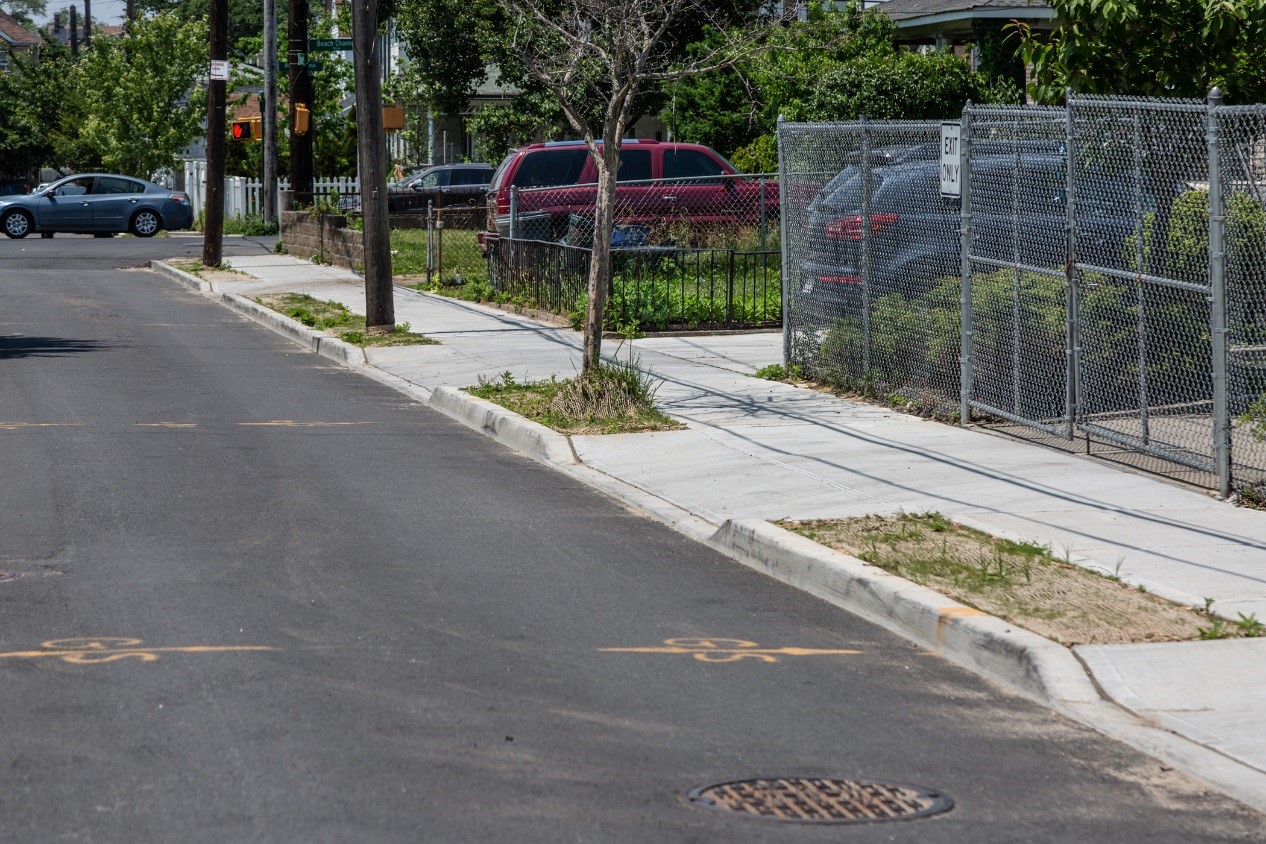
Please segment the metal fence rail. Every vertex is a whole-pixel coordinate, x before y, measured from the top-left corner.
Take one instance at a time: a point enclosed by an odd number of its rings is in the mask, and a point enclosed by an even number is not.
[[[943,200],[936,182],[939,124],[781,124],[779,133],[788,361],[819,377],[934,414],[1014,424],[1068,444],[1078,437],[1159,462],[1147,466],[1215,487],[1223,493],[1266,483],[1266,106],[1224,107],[1215,91],[1207,102],[1070,96],[1067,108],[968,107],[961,122],[963,198]]]
[[[612,269],[605,315],[608,330],[660,331],[669,329],[771,327],[781,323],[781,283],[777,251],[743,252],[731,249],[686,249],[652,247],[612,249]],[[585,309],[591,252],[589,248],[548,241],[513,240],[502,238],[489,243],[490,281],[495,289],[554,313],[578,313]]]

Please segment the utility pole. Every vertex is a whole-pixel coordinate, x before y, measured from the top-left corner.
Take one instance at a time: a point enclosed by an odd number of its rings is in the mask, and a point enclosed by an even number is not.
[[[277,74],[278,67],[276,11],[276,0],[264,0],[264,95],[262,104],[263,148],[263,217],[265,222],[275,224],[279,222],[277,203]]]
[[[79,55],[78,16],[76,6],[71,5],[70,10],[70,46],[72,59],[77,60]]]
[[[85,49],[90,48],[92,26],[91,9],[91,0],[84,0],[84,30],[83,45]]]
[[[227,0],[211,0],[209,6],[210,54],[212,71],[209,75],[207,114],[207,182],[204,232],[203,265],[218,266],[222,261],[224,202],[226,93],[227,73],[219,74],[215,72],[215,67],[226,67],[228,40]]]
[[[313,201],[313,151],[312,134],[314,127],[310,123],[306,132],[302,134],[296,133],[296,105],[302,105],[311,112],[312,91],[310,74],[307,66],[308,54],[309,0],[289,0],[289,34],[288,53],[290,92],[291,150],[290,173],[291,189],[297,202],[303,205],[311,205]]]
[[[134,0],[126,0],[126,20],[129,22],[134,22],[136,17],[135,12]]]
[[[378,32],[378,0],[352,0],[352,27],[357,121],[357,140],[362,203],[367,334],[386,334],[394,328],[394,313],[388,208],[385,188],[387,179],[381,94],[381,71]]]

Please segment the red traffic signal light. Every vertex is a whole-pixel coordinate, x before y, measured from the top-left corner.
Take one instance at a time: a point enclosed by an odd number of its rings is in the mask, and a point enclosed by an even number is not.
[[[231,136],[234,140],[243,141],[262,141],[262,120],[259,116],[251,118],[234,120],[231,125]]]

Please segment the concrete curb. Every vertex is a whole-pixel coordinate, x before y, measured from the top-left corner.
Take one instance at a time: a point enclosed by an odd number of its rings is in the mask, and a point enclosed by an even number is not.
[[[428,405],[442,413],[490,436],[510,447],[541,462],[566,465],[576,464],[578,460],[566,436],[525,418],[494,403],[478,398],[453,387],[444,386],[433,389]]]
[[[214,288],[211,283],[194,275],[178,269],[162,261],[151,261],[151,267],[155,272],[164,277],[204,294],[212,292]]]
[[[1048,704],[1096,702],[1100,697],[1077,658],[1069,649],[985,613],[952,600],[932,590],[766,522],[747,520],[726,522],[711,539],[711,544],[759,571],[878,624],[949,659]]]
[[[365,365],[367,361],[364,349],[344,342],[328,334],[313,329],[237,294],[223,293],[220,298],[222,303],[232,309],[327,358],[350,365]]]

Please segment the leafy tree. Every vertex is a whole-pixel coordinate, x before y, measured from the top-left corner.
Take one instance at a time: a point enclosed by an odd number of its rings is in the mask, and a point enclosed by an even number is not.
[[[205,113],[205,90],[195,87],[208,62],[208,35],[204,21],[181,22],[174,14],[165,13],[132,22],[122,38],[94,39],[92,49],[82,55],[73,75],[84,110],[79,130],[89,162],[102,168],[148,178],[155,171],[174,165],[180,152],[203,132],[202,120]]]
[[[6,0],[0,6],[9,15],[25,25],[32,25],[35,19],[43,16],[46,12],[46,0]]]
[[[40,167],[61,161],[70,142],[65,117],[74,97],[70,82],[72,68],[69,50],[55,40],[46,38],[38,62],[27,56],[14,56],[10,73],[0,73],[0,113],[5,116],[0,122],[0,158],[5,168],[34,179]]]
[[[1060,102],[1067,87],[1085,94],[1124,94],[1142,96],[1203,98],[1214,85],[1241,103],[1259,101],[1266,96],[1266,76],[1261,73],[1266,53],[1266,3],[1252,0],[1050,0],[1060,24],[1048,40],[1017,24],[1023,39],[1022,56],[1032,66],[1034,79],[1029,92],[1040,103]]]
[[[240,59],[253,59],[259,50],[263,31],[263,4],[258,0],[227,0],[230,55]],[[181,21],[207,21],[210,0],[134,0],[138,14],[143,13],[171,12]],[[278,31],[284,41],[288,18],[288,6],[284,0],[280,0],[276,5],[278,20]]]

